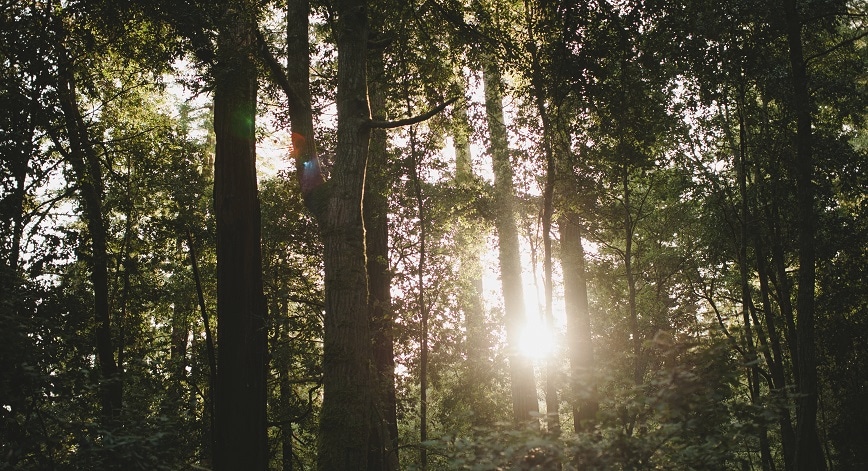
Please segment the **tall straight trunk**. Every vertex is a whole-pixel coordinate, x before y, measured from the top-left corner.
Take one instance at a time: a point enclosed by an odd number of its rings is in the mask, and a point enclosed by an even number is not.
[[[63,114],[65,128],[69,142],[68,158],[76,175],[82,200],[82,207],[91,242],[91,271],[90,278],[94,294],[95,339],[97,358],[101,374],[100,392],[102,413],[108,427],[115,426],[122,407],[123,388],[119,368],[116,362],[111,329],[111,311],[109,297],[109,286],[107,242],[108,236],[103,212],[102,195],[104,188],[101,163],[89,136],[87,126],[78,106],[76,94],[76,81],[67,52],[61,46],[59,62],[58,96]]]
[[[568,350],[570,361],[570,379],[575,400],[572,410],[574,431],[578,432],[591,429],[599,407],[593,370],[594,366],[593,349],[591,338],[590,319],[585,261],[579,217],[576,213],[561,215],[558,221],[561,234],[561,260],[563,273]]]
[[[366,469],[373,394],[373,379],[369,369],[372,362],[371,336],[367,309],[368,291],[365,252],[365,238],[362,214],[362,199],[370,134],[366,71],[368,31],[366,2],[362,0],[340,0],[335,2],[337,14],[336,35],[338,52],[337,95],[338,126],[335,164],[331,180],[323,185],[326,190],[326,211],[319,217],[324,246],[325,290],[325,320],[323,370],[324,395],[320,418],[318,453],[318,469],[325,471],[351,470],[357,471]]]
[[[215,70],[214,109],[214,128],[216,139],[214,198],[217,234],[217,373],[215,394],[215,470],[265,470],[268,464],[266,417],[266,396],[267,340],[265,322],[267,308],[263,291],[260,237],[260,212],[256,177],[255,124],[257,89],[257,69],[251,58],[254,45],[254,15],[240,4],[230,4],[225,7],[218,37],[218,63]]]
[[[482,291],[482,273],[479,249],[483,243],[483,235],[472,227],[460,231],[457,236],[457,245],[463,247],[460,272],[469,278],[463,287],[460,297],[463,308],[465,333],[465,347],[467,379],[465,386],[465,393],[473,411],[471,422],[474,427],[493,426],[490,415],[482,412],[492,410],[491,399],[484,393],[490,382],[490,366],[487,360],[490,347],[487,336]],[[452,132],[456,159],[455,165],[456,185],[460,188],[470,188],[474,180],[470,142],[470,125],[466,107],[460,106],[453,110]]]
[[[621,171],[621,178],[624,213],[623,227],[625,239],[624,261],[628,293],[628,318],[634,361],[633,378],[635,385],[641,385],[644,380],[644,365],[642,357],[642,340],[639,329],[637,303],[637,293],[635,276],[632,265],[633,261],[634,221],[631,211],[631,195],[629,181],[629,164],[624,161]]]
[[[419,311],[420,325],[420,443],[425,443],[428,439],[427,433],[428,423],[427,413],[428,409],[428,401],[427,397],[428,381],[429,346],[428,337],[428,311],[425,294],[424,278],[426,267],[427,247],[426,216],[424,200],[419,174],[419,162],[416,143],[415,130],[410,128],[411,177],[413,184],[419,222],[419,259],[417,269],[417,302]],[[427,447],[423,446],[420,449],[420,467],[423,471],[428,468]]]
[[[767,257],[761,234],[756,229],[753,233],[753,244],[757,261],[757,271],[760,283],[760,292],[763,309],[764,319],[771,349],[771,359],[769,367],[773,383],[773,395],[782,399],[781,403],[786,404],[789,399],[788,397],[783,355],[778,327],[775,320],[771,299]],[[788,470],[792,469],[792,458],[795,436],[788,408],[782,408],[778,420],[780,429],[782,450],[784,459],[784,468]],[[758,165],[754,167],[755,181],[760,183],[760,174]]]
[[[499,68],[494,57],[488,56],[483,63],[484,92],[490,143],[490,151],[493,161],[496,211],[495,216],[495,225],[498,233],[502,288],[504,297],[505,317],[510,368],[514,420],[519,421],[527,421],[531,419],[531,414],[539,411],[533,367],[530,359],[520,354],[518,348],[521,332],[525,328],[526,322],[518,234],[515,221],[513,175],[508,147],[507,132],[504,122],[502,102],[502,82]]]
[[[814,206],[812,139],[812,123],[806,64],[803,53],[801,32],[802,24],[796,0],[784,0],[783,5],[786,23],[793,92],[792,103],[796,118],[796,154],[793,166],[795,172],[798,209],[798,257],[799,263],[797,305],[797,333],[799,378],[798,383],[796,446],[795,464],[797,470],[826,470],[826,464],[817,433],[817,416],[818,408],[817,385],[818,380],[814,330],[815,318],[814,305],[816,270],[815,265],[815,238],[816,226]]]
[[[544,286],[545,308],[544,321],[552,333],[554,330],[553,299],[552,238],[551,233],[554,208],[554,192],[556,177],[555,158],[552,143],[552,135],[554,131],[546,104],[545,83],[535,44],[530,49],[532,60],[532,91],[536,109],[542,124],[542,139],[546,165],[546,176],[543,191],[542,225]],[[546,379],[545,392],[546,414],[549,431],[556,433],[560,432],[559,403],[557,388],[558,364],[557,359],[553,353],[546,360]],[[532,31],[530,24],[528,29]],[[550,341],[554,341],[553,335]]]
[[[756,347],[751,322],[750,309],[752,305],[752,296],[749,282],[748,251],[749,239],[748,226],[753,223],[748,203],[746,154],[747,146],[747,136],[742,105],[744,101],[743,94],[740,98],[737,112],[739,125],[739,135],[738,150],[735,154],[736,159],[735,164],[740,198],[739,221],[740,236],[739,241],[739,264],[740,284],[742,300],[742,314],[744,325],[749,380],[751,403],[760,407],[760,393],[759,370]],[[761,423],[758,431],[759,437],[762,469],[768,471],[774,469],[766,425]]]
[[[394,316],[391,304],[391,277],[389,269],[388,236],[388,211],[387,190],[390,184],[387,168],[387,133],[385,129],[372,129],[369,147],[368,168],[365,183],[364,206],[365,237],[369,291],[368,309],[372,336],[374,369],[377,375],[375,416],[372,425],[368,465],[369,469],[398,470],[398,456],[397,403],[395,385],[394,330]],[[379,49],[370,51],[369,58],[370,79],[369,84],[369,98],[373,119],[386,120],[385,67],[383,61],[383,51]]]

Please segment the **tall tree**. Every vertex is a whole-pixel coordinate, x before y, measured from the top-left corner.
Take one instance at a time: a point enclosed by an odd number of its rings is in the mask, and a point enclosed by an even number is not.
[[[815,242],[816,224],[814,188],[814,165],[812,151],[812,122],[807,70],[802,41],[802,18],[797,0],[784,0],[783,5],[791,71],[792,103],[796,120],[796,151],[793,167],[796,178],[796,192],[798,204],[798,255],[799,263],[797,305],[798,383],[799,398],[797,402],[796,451],[794,463],[797,470],[826,470],[826,464],[817,434],[817,365],[815,339],[815,302],[816,264]]]
[[[489,151],[492,157],[495,181],[495,225],[498,235],[498,248],[504,304],[510,369],[514,419],[519,422],[531,419],[531,414],[539,411],[533,367],[530,359],[520,353],[518,349],[522,330],[526,324],[519,243],[514,211],[514,192],[513,173],[508,144],[507,130],[504,122],[502,80],[499,66],[495,57],[490,55],[483,59],[483,73],[485,104],[490,146]]]
[[[255,35],[258,13],[252,2],[227,1],[221,5],[214,77],[214,126],[216,141],[214,194],[217,229],[217,375],[215,395],[215,438],[214,465],[216,470],[251,469],[267,469],[266,402],[267,341],[265,323],[267,308],[263,292],[262,275],[260,214],[256,174],[255,125],[257,90],[257,69],[254,61]]]

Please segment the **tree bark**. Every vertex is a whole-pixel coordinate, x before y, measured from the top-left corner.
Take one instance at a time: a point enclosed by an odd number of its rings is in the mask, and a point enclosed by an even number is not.
[[[365,238],[362,214],[362,199],[370,134],[366,75],[368,31],[366,2],[362,0],[341,0],[335,2],[337,14],[336,34],[338,51],[337,101],[338,119],[336,158],[332,179],[320,187],[326,191],[326,211],[319,220],[324,244],[325,288],[326,304],[323,367],[324,398],[320,418],[318,453],[318,469],[325,471],[350,470],[354,471],[366,469],[373,394],[371,338],[368,314],[368,289],[365,253]]]
[[[514,193],[513,177],[502,105],[502,84],[500,71],[495,58],[489,56],[483,60],[483,76],[485,101],[490,143],[490,152],[493,160],[496,210],[495,221],[499,242],[499,254],[509,357],[514,420],[521,422],[531,420],[531,413],[539,413],[539,406],[532,362],[518,351],[519,340],[526,323],[518,234],[514,217]]]
[[[826,470],[826,464],[817,434],[817,414],[818,408],[817,385],[818,379],[814,328],[815,320],[814,303],[816,274],[815,261],[815,238],[816,226],[814,206],[812,139],[812,122],[806,63],[803,54],[801,30],[802,24],[796,0],[784,0],[783,4],[786,24],[793,92],[792,103],[796,118],[796,154],[793,166],[796,178],[796,189],[798,205],[798,254],[799,264],[797,302],[797,323],[798,367],[799,371],[798,386],[799,397],[797,403],[796,452],[794,463],[797,470]]]
[[[256,177],[255,128],[257,89],[257,69],[253,61],[255,15],[242,2],[225,4],[218,39],[218,62],[215,68],[214,111],[214,128],[216,140],[214,199],[217,233],[217,372],[215,396],[215,470],[264,470],[268,467],[266,409],[267,342],[265,318],[267,309],[263,292],[260,234],[260,212]]]
[[[389,269],[388,236],[388,211],[387,190],[390,184],[387,168],[387,134],[385,129],[372,129],[369,147],[368,168],[365,183],[364,206],[364,217],[369,293],[368,308],[372,334],[374,368],[377,375],[375,409],[368,463],[369,469],[383,469],[394,471],[398,469],[397,401],[395,388],[394,329],[394,315],[391,304],[391,275]],[[369,53],[370,64],[369,97],[373,119],[386,120],[386,85],[384,81],[385,69],[383,61],[383,51],[378,49]]]

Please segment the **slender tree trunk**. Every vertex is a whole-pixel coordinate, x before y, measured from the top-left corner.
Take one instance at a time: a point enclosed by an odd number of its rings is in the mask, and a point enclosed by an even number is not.
[[[518,346],[521,333],[526,324],[519,243],[514,213],[514,198],[513,175],[509,153],[506,128],[504,124],[502,101],[502,84],[500,71],[494,57],[487,57],[483,64],[483,75],[485,102],[490,141],[490,151],[493,161],[495,185],[495,204],[496,208],[495,223],[498,233],[500,262],[511,379],[514,420],[522,422],[531,420],[531,413],[538,413],[539,409],[533,367],[531,361],[519,353]]]
[[[538,57],[535,44],[531,47],[532,67],[532,90],[537,112],[542,123],[542,138],[546,164],[546,176],[543,191],[542,225],[544,286],[545,304],[544,321],[552,334],[550,341],[554,342],[553,288],[552,251],[552,240],[551,233],[554,208],[554,192],[556,177],[556,168],[552,140],[553,131],[549,111],[546,106],[545,83]],[[547,424],[550,432],[560,433],[559,404],[557,389],[558,361],[554,353],[546,359],[546,378],[545,395]]]
[[[266,470],[268,461],[266,427],[266,395],[267,341],[265,320],[267,308],[263,291],[260,233],[260,215],[255,164],[255,117],[256,113],[257,69],[253,61],[255,15],[241,4],[231,3],[225,6],[218,38],[218,64],[215,68],[214,113],[214,128],[216,139],[214,198],[217,232],[217,372],[215,396],[215,470]]]
[[[748,203],[747,184],[747,168],[746,159],[747,137],[742,106],[744,101],[743,94],[740,99],[737,112],[739,124],[739,145],[738,150],[735,154],[736,159],[735,163],[740,199],[740,213],[739,262],[740,284],[742,300],[742,314],[744,325],[748,369],[751,403],[759,407],[760,397],[759,368],[754,335],[751,324],[750,311],[752,299],[749,281],[748,254],[749,237],[748,226],[752,221]],[[758,432],[759,437],[762,467],[764,471],[769,471],[774,468],[767,431],[765,424],[760,424]]]
[[[621,177],[624,212],[623,228],[625,237],[624,264],[628,289],[628,318],[634,361],[633,381],[637,385],[641,385],[644,381],[644,364],[642,356],[642,340],[639,327],[638,318],[636,281],[632,266],[633,260],[634,220],[631,211],[631,195],[629,181],[629,165],[624,161],[621,171]]]
[[[428,381],[429,344],[428,339],[428,308],[426,303],[424,278],[427,260],[426,229],[427,219],[422,188],[419,176],[419,162],[416,143],[415,130],[411,127],[410,132],[411,173],[414,189],[414,196],[416,200],[419,222],[419,258],[417,270],[417,300],[420,322],[420,444],[428,440],[427,430],[428,426],[428,401],[427,397]],[[420,468],[425,471],[428,467],[427,450],[426,446],[420,446]]]
[[[366,75],[368,31],[366,2],[362,0],[340,0],[335,2],[337,14],[336,36],[338,51],[337,102],[338,120],[336,157],[332,179],[322,186],[328,196],[326,212],[320,217],[324,248],[326,305],[323,368],[324,395],[320,418],[318,454],[318,469],[325,471],[361,471],[366,469],[373,393],[371,336],[367,309],[368,291],[365,252],[365,238],[362,214],[362,200],[370,133]]]
[[[373,357],[375,370],[377,374],[377,393],[375,415],[372,425],[371,445],[368,463],[369,469],[383,469],[394,471],[398,469],[397,401],[395,388],[394,329],[394,316],[391,304],[391,276],[389,270],[388,235],[388,208],[387,193],[390,183],[387,167],[387,133],[385,129],[373,129],[369,146],[368,167],[365,183],[364,206],[364,217],[369,293],[368,309],[373,339]],[[385,69],[382,50],[372,50],[369,56],[369,67],[371,75],[369,82],[369,96],[373,119],[386,120]]]
[[[123,391],[119,368],[115,360],[111,329],[111,311],[109,298],[107,241],[108,237],[103,213],[102,196],[104,189],[101,163],[88,134],[87,126],[78,107],[75,78],[66,51],[60,47],[59,67],[58,96],[64,117],[69,146],[68,158],[76,175],[82,199],[82,205],[91,243],[91,273],[90,277],[94,292],[95,339],[98,362],[101,374],[100,390],[102,413],[109,427],[113,427],[121,412]]]
[[[281,471],[293,471],[294,467],[293,456],[294,452],[293,441],[293,432],[292,428],[293,422],[291,406],[293,394],[290,369],[291,359],[287,353],[287,361],[278,367],[279,383],[279,397],[281,425],[280,429]],[[292,341],[289,326],[285,324],[281,323],[280,328],[280,342],[284,347],[288,349]],[[281,306],[274,310],[272,315],[283,315],[285,311],[284,307],[286,303],[280,302]]]
[[[796,446],[795,465],[797,470],[826,470],[826,464],[817,434],[817,416],[818,408],[817,385],[818,380],[814,330],[815,318],[814,306],[815,286],[815,237],[816,227],[814,205],[812,139],[812,123],[807,71],[802,46],[801,28],[802,24],[796,0],[784,0],[783,4],[786,22],[793,91],[793,107],[796,117],[796,154],[794,164],[798,205],[798,255],[799,261],[797,307],[797,333],[799,378],[798,383]]]
[[[309,20],[310,7],[309,0],[287,0],[287,62],[285,72],[288,83],[288,109],[290,116],[293,148],[292,153],[305,202],[309,201],[311,191],[324,182],[318,160],[313,121],[310,87]]]
[[[203,442],[204,454],[211,460],[215,446],[215,397],[217,373],[217,365],[216,352],[211,325],[211,319],[206,306],[199,268],[195,242],[189,229],[186,236],[189,250],[189,255],[198,305],[203,323],[208,369],[208,389],[205,398],[205,409],[207,416],[207,431],[205,435],[209,437]]]
[[[757,262],[757,270],[760,283],[760,291],[763,309],[763,316],[768,334],[771,350],[771,359],[769,366],[774,388],[773,394],[782,399],[781,403],[786,404],[789,400],[787,392],[786,376],[779,332],[775,321],[771,300],[767,258],[761,236],[758,231],[753,231],[753,241]],[[785,464],[784,468],[788,470],[792,469],[792,456],[795,437],[788,407],[779,411],[779,423],[783,456]],[[760,182],[759,168],[754,166],[755,181]]]
[[[573,425],[576,432],[588,430],[592,427],[598,408],[597,388],[594,379],[593,367],[594,363],[591,336],[585,257],[582,245],[581,228],[578,214],[573,213],[560,216],[559,223],[561,235],[561,258],[564,281],[565,308],[567,321],[568,352],[570,359],[570,379],[575,399],[573,410]]]
[[[471,422],[474,427],[493,426],[492,416],[487,412],[493,409],[491,399],[484,391],[490,384],[490,366],[487,359],[490,346],[487,335],[485,321],[485,313],[482,294],[482,270],[479,252],[484,236],[472,226],[463,229],[457,234],[457,245],[463,249],[460,272],[468,277],[460,295],[460,304],[463,308],[465,332],[466,377],[465,392],[473,413]],[[456,185],[462,189],[470,189],[474,181],[470,143],[470,125],[465,106],[459,106],[453,109],[452,133],[456,158]]]

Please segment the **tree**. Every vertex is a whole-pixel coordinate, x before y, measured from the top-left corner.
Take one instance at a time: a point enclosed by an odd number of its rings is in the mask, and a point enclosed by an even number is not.
[[[255,125],[257,77],[252,55],[255,44],[254,26],[258,15],[253,6],[242,2],[222,4],[216,56],[214,94],[214,125],[216,141],[214,195],[217,226],[217,377],[215,395],[215,435],[214,464],[216,469],[267,468],[266,415],[266,363],[267,347],[265,321],[267,308],[263,292],[259,204],[256,178]]]

